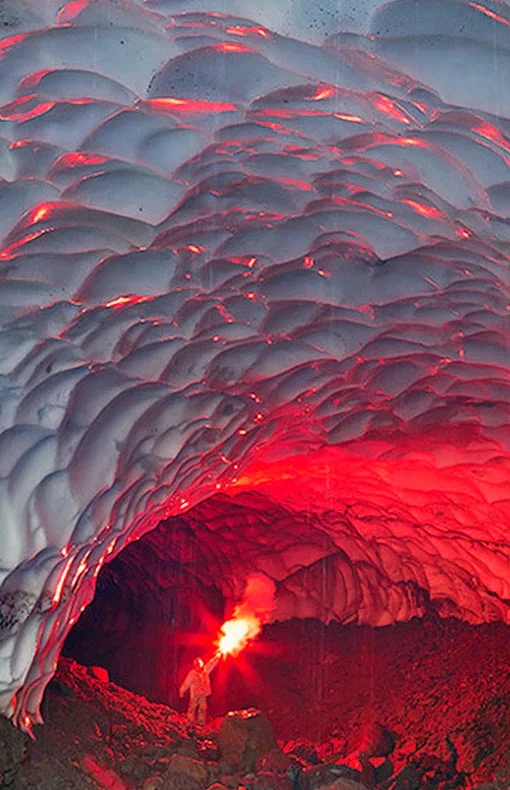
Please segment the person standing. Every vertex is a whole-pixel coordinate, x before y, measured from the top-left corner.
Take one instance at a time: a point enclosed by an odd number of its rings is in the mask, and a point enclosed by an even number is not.
[[[207,710],[207,698],[211,695],[212,691],[210,680],[210,674],[218,664],[220,655],[218,654],[205,664],[202,658],[198,657],[194,659],[192,667],[183,682],[179,690],[179,695],[181,699],[189,690],[189,703],[187,715],[189,723],[193,725],[196,721],[199,726],[204,726],[206,720]]]

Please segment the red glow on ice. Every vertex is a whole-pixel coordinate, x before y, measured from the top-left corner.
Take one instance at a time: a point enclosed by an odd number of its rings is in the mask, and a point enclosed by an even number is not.
[[[46,219],[48,219],[51,214],[51,206],[43,203],[40,207],[36,208],[31,216],[31,224],[35,224]]]
[[[284,119],[291,119],[297,117],[331,117],[350,122],[365,124],[365,120],[359,116],[345,113],[331,113],[327,111],[304,109],[290,109],[268,108],[255,111],[253,114],[258,117],[265,116]],[[273,128],[280,128],[267,122],[267,125]]]
[[[122,295],[113,300],[110,301],[103,306],[114,309],[147,301],[153,298],[148,296],[143,297],[139,295]]]
[[[231,52],[240,53],[247,53],[255,51],[251,48],[241,44],[231,43],[226,42],[216,45],[215,48],[217,51],[229,53]]]
[[[228,102],[217,102],[205,100],[192,99],[169,97],[170,98],[151,99],[141,102],[142,106],[158,111],[165,112],[174,113],[178,111],[194,114],[205,113],[228,112],[234,111],[237,109],[236,105]]]
[[[56,168],[69,168],[85,166],[89,166],[102,165],[109,161],[108,157],[97,154],[88,153],[86,152],[78,151],[65,154],[57,160],[54,166]]]
[[[484,121],[472,127],[472,131],[484,138],[495,143],[506,151],[510,153],[510,146],[507,140],[494,125],[487,121]]]
[[[70,567],[72,563],[72,558],[70,558],[65,565],[62,573],[55,590],[52,600],[52,602],[55,607],[60,603],[62,592]]]
[[[217,310],[227,323],[233,323],[234,319],[233,318],[228,312],[228,311],[224,305],[217,305]]]
[[[469,238],[473,235],[471,230],[470,230],[466,228],[461,228],[456,231],[457,236],[464,239]]]
[[[28,121],[45,114],[50,111],[58,104],[74,105],[74,106],[91,104],[96,103],[94,99],[87,98],[73,99],[65,99],[58,101],[46,101],[40,102],[39,97],[35,94],[22,97],[10,103],[3,106],[0,111],[0,119],[14,121],[20,123]],[[27,108],[24,107],[27,105],[32,105]]]
[[[70,0],[58,13],[56,18],[57,24],[63,24],[71,22],[78,16],[81,11],[86,9],[89,3],[89,0]]]
[[[20,251],[23,246],[44,235],[48,231],[45,229],[33,232],[24,236],[17,241],[6,247],[0,252],[0,259],[8,259]]]
[[[281,183],[287,184],[291,186],[294,186],[302,190],[307,191],[312,191],[313,187],[309,184],[305,182],[293,179],[287,178],[281,178],[275,179]]]
[[[508,26],[510,23],[507,19],[504,18],[492,11],[476,3],[470,2],[469,5],[473,8],[491,18],[499,22]]]
[[[425,217],[429,219],[433,219],[444,220],[445,216],[442,212],[435,208],[431,206],[424,204],[418,202],[410,199],[406,199],[401,202],[407,205],[415,211],[420,215]]]
[[[28,89],[31,93],[35,89],[40,81],[43,77],[51,72],[50,68],[41,71],[32,73],[28,75],[21,80],[18,85],[18,92],[27,90]]]
[[[28,38],[28,34],[22,34],[17,34],[5,39],[2,41],[0,41],[0,58],[4,57],[8,52],[25,39]]]
[[[424,141],[414,138],[410,137],[406,137],[399,140],[395,140],[394,143],[401,146],[408,147],[428,147]]]
[[[398,122],[408,125],[410,124],[410,120],[406,114],[398,107],[397,103],[393,101],[388,97],[381,94],[376,94],[371,97],[372,105],[378,110],[391,117]]]
[[[0,119],[5,120],[14,121],[21,123],[32,119],[44,114],[53,108],[57,102],[51,101],[40,102],[39,97],[33,94],[20,98],[10,103],[3,105],[0,111]]]
[[[367,122],[359,116],[343,113],[334,113],[333,117],[344,121],[364,124]]]
[[[269,34],[268,30],[261,26],[245,26],[240,25],[236,26],[231,26],[226,28],[226,32],[233,35],[247,36],[252,35],[257,35],[264,38],[269,39]]]
[[[336,89],[330,86],[326,86],[324,87],[319,87],[311,98],[314,100],[321,100],[331,98],[336,95]]]

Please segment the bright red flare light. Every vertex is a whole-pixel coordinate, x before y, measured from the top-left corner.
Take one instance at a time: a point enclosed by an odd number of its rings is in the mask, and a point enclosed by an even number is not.
[[[259,619],[255,616],[243,616],[238,618],[234,618],[225,622],[220,629],[221,636],[218,642],[218,651],[223,655],[231,654],[237,656],[241,650],[245,648],[249,642],[256,638],[260,632],[262,627]]]
[[[221,626],[217,644],[219,653],[225,656],[230,653],[235,656],[260,634],[263,625],[270,620],[275,608],[275,583],[262,573],[253,573],[248,576],[241,601],[235,608],[232,617]]]

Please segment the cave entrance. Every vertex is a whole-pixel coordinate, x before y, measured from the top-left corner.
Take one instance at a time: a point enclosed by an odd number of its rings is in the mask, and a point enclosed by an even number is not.
[[[106,668],[112,681],[153,701],[178,706],[177,690],[182,669],[194,656],[210,651],[215,630],[221,623],[225,606],[224,597],[205,569],[198,539],[185,518],[174,518],[160,523],[157,528],[129,545],[109,563],[105,564],[98,576],[95,597],[68,635],[62,654],[74,658],[84,665],[97,665]]]
[[[156,528],[128,546],[115,558],[103,566],[99,574],[94,598],[68,635],[62,653],[84,665],[105,667],[112,682],[148,698],[183,711],[186,703],[178,699],[178,689],[195,656],[211,657],[221,624],[231,614],[248,574],[256,570],[275,571],[280,550],[315,528],[305,517],[293,515],[259,493],[248,492],[235,497],[218,494],[182,515],[162,521]],[[209,711],[212,716],[223,714],[228,710],[250,706],[261,707],[278,718],[285,707],[291,720],[300,721],[300,693],[313,694],[320,700],[324,684],[324,672],[309,660],[310,655],[324,659],[325,630],[318,620],[293,618],[291,627],[283,623],[265,626],[260,639],[250,645],[236,658],[229,657],[215,670]],[[309,534],[304,544],[306,552],[311,550]],[[285,702],[281,705],[280,691],[284,692]],[[278,535],[270,528],[278,523]]]
[[[415,748],[418,742],[425,754],[443,754],[445,760],[451,759],[449,743],[475,742],[477,732],[497,725],[495,737],[472,759],[490,760],[510,731],[510,707],[498,702],[510,689],[507,678],[510,661],[509,627],[498,621],[476,626],[452,617],[441,617],[433,606],[425,607],[424,615],[381,627],[357,624],[353,614],[350,621],[323,623],[318,605],[335,599],[340,576],[331,543],[326,530],[321,532],[312,512],[293,512],[259,491],[246,491],[235,496],[217,494],[179,516],[160,523],[157,528],[129,546],[99,572],[96,596],[68,636],[63,652],[83,664],[105,666],[113,683],[184,712],[186,703],[178,699],[178,687],[194,656],[212,654],[219,627],[238,599],[247,574],[257,569],[283,581],[278,586],[279,622],[265,626],[259,639],[236,659],[229,658],[215,670],[209,710],[212,717],[240,707],[259,706],[269,718],[279,739],[308,738],[318,744],[332,740],[344,754],[359,747],[367,727],[378,720],[398,735],[403,748]],[[310,566],[282,569],[282,558],[295,557],[297,567],[305,554]],[[355,558],[343,556],[342,561],[354,568]]]
[[[260,570],[275,578],[284,576],[282,557],[293,553],[310,566],[291,572],[277,592],[282,622],[265,626],[260,638],[235,658],[229,657],[214,671],[210,715],[224,714],[227,710],[250,706],[262,707],[273,720],[278,732],[296,737],[302,728],[310,738],[321,739],[328,724],[320,709],[328,703],[328,688],[335,666],[331,656],[338,652],[345,633],[350,633],[350,652],[364,651],[366,668],[372,665],[365,657],[372,654],[370,628],[325,627],[316,615],[317,598],[330,597],[330,575],[336,571],[327,558],[332,548],[309,513],[294,513],[257,491],[231,496],[217,494],[182,515],[165,520],[152,531],[127,546],[118,556],[104,565],[98,576],[95,597],[68,635],[62,653],[84,665],[105,667],[112,681],[155,702],[163,703],[182,711],[186,704],[178,698],[178,688],[195,655],[211,657],[222,621],[231,615],[249,573]],[[309,589],[309,603],[292,594],[291,589]],[[321,587],[311,594],[318,578],[322,580]],[[313,709],[315,718],[308,718]]]

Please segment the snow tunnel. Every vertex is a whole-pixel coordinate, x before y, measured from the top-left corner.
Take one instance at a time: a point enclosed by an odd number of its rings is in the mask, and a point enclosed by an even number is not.
[[[216,616],[239,599],[247,574],[264,572],[277,586],[274,621],[307,620],[381,629],[431,614],[477,624],[510,619],[509,209],[510,21],[507,4],[496,0],[395,0],[388,2],[229,0],[5,0],[0,11],[4,37],[0,44],[0,487],[0,711],[25,731],[41,721],[40,704],[68,634],[93,598],[102,567],[124,562],[143,585],[147,554],[160,556],[159,582],[171,607],[177,589],[192,584],[196,600]]]

